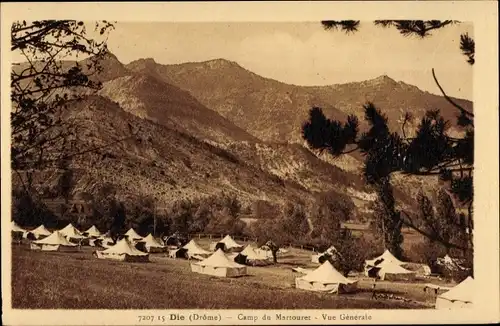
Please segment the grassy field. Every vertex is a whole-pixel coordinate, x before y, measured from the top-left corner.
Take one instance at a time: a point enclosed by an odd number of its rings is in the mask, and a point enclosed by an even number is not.
[[[359,289],[356,293],[337,295],[310,292],[294,288],[294,279],[302,274],[293,273],[291,268],[297,266],[310,267],[318,266],[310,263],[310,252],[295,250],[288,256],[282,259],[280,264],[266,267],[248,267],[249,276],[232,279],[218,278],[192,273],[187,260],[166,258],[164,254],[152,254],[150,263],[129,263],[100,260],[91,256],[92,248],[84,248],[78,253],[41,252],[31,251],[26,245],[13,245],[12,270],[12,298],[13,308],[30,309],[55,309],[59,308],[82,309],[159,309],[178,308],[225,309],[405,309],[432,308],[435,300],[434,296],[423,292],[423,283],[405,283],[377,282],[378,291],[408,299],[405,301],[386,299],[371,300],[370,288],[372,281],[360,278]]]

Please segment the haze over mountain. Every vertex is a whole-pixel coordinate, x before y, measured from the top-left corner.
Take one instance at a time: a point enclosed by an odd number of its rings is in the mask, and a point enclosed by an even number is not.
[[[116,186],[118,196],[124,199],[142,195],[153,196],[167,206],[180,199],[205,196],[222,191],[234,194],[247,206],[260,199],[278,203],[302,201],[310,202],[317,193],[333,190],[350,195],[357,206],[357,216],[363,216],[374,197],[371,190],[365,187],[360,172],[361,156],[347,156],[337,159],[314,153],[302,145],[301,128],[312,106],[322,107],[329,118],[344,119],[353,112],[362,120],[363,112],[362,105],[371,100],[384,111],[395,130],[399,128],[397,120],[408,110],[418,119],[427,109],[440,108],[446,117],[453,119],[457,112],[444,98],[421,91],[417,88],[384,76],[364,82],[316,87],[290,85],[257,75],[228,60],[221,59],[204,62],[173,65],[160,65],[150,59],[140,59],[125,66],[111,53],[103,62],[104,71],[96,77],[104,83],[99,93],[72,107],[69,116],[78,119],[86,131],[81,136],[83,146],[103,145],[128,136],[131,128],[141,130],[135,137],[78,158],[73,163],[76,182],[73,193],[86,192],[95,194],[105,183]],[[411,207],[418,189],[434,187],[436,180],[426,182],[410,177],[395,177],[396,195],[404,207]],[[472,102],[457,100],[468,109],[472,110]],[[40,178],[49,186],[55,184],[57,180]]]

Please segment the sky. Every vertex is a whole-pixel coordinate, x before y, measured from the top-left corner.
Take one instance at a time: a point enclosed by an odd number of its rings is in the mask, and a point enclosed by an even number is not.
[[[467,32],[473,37],[473,24],[462,23],[434,31],[429,38],[404,37],[395,28],[382,28],[364,20],[356,33],[348,35],[339,31],[325,31],[319,22],[277,23],[250,22],[222,23],[173,23],[157,22],[137,23],[117,22],[108,39],[108,47],[124,65],[139,58],[152,58],[159,64],[171,64],[204,61],[219,58],[228,59],[259,75],[290,84],[303,85],[327,85],[372,79],[384,74],[398,81],[403,81],[435,94],[441,94],[431,75],[431,69],[435,68],[437,78],[448,95],[472,100],[472,69],[459,49],[460,34]]]

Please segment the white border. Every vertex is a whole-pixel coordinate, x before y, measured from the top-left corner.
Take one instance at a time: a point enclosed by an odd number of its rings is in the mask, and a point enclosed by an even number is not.
[[[62,325],[85,324],[131,325],[138,324],[137,316],[146,314],[167,315],[166,310],[10,310],[11,254],[9,229],[10,225],[10,200],[11,182],[9,165],[10,127],[8,115],[10,104],[9,94],[10,48],[10,25],[13,20],[58,19],[129,21],[167,21],[176,22],[227,21],[278,22],[319,21],[325,19],[353,19],[367,21],[378,19],[450,19],[473,22],[476,45],[476,63],[474,67],[474,101],[476,149],[475,160],[475,256],[477,296],[474,310],[454,311],[448,312],[429,310],[328,310],[337,315],[343,312],[363,314],[367,312],[373,317],[369,322],[338,320],[334,323],[394,324],[399,323],[482,323],[499,322],[499,251],[498,116],[498,18],[497,5],[495,1],[386,2],[282,2],[154,3],[1,3],[1,63],[2,107],[1,116],[1,145],[2,272],[3,323],[7,325]],[[288,310],[287,314],[313,315],[312,322],[298,321],[279,322],[274,320],[266,324],[327,324],[320,318],[315,320],[323,310]],[[238,310],[215,310],[210,313],[221,314],[222,320],[216,324],[264,324],[264,321],[252,322],[237,321]],[[191,322],[185,321],[169,321],[159,324],[206,324],[207,321]],[[278,311],[266,311],[252,310],[246,312],[255,315],[274,314]],[[195,310],[175,310],[187,316]]]

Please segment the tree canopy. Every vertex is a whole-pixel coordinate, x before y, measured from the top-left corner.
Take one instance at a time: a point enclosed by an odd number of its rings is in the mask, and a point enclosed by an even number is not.
[[[98,90],[101,84],[91,77],[100,71],[99,61],[107,53],[106,36],[113,27],[111,23],[105,21],[96,23],[95,28],[103,38],[99,40],[87,38],[87,27],[84,22],[71,20],[45,20],[28,22],[13,22],[11,29],[11,50],[23,58],[25,62],[14,64],[11,74],[11,92],[12,108],[11,113],[12,141],[11,156],[12,168],[16,170],[39,169],[52,164],[56,164],[75,150],[75,125],[62,119],[62,113],[72,102],[81,99],[84,93],[76,91],[81,89]],[[88,55],[89,59],[81,62],[67,61],[66,58],[77,58]]]

